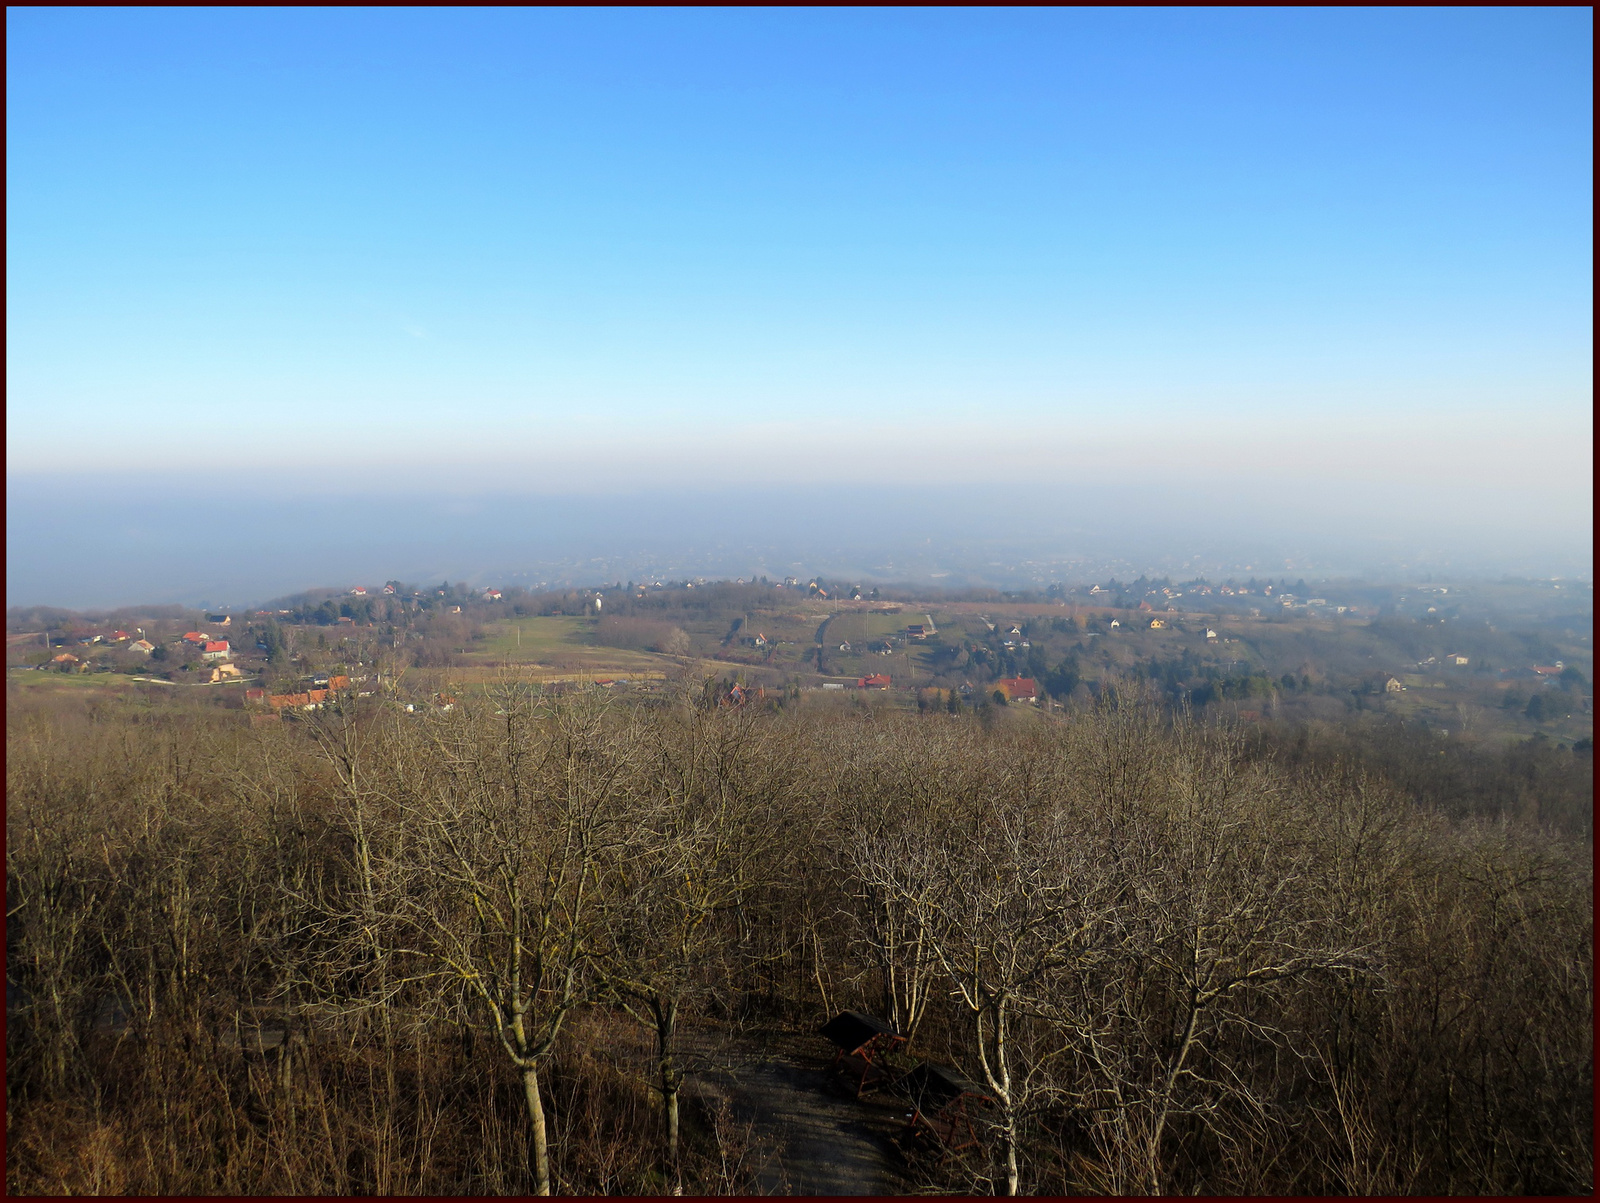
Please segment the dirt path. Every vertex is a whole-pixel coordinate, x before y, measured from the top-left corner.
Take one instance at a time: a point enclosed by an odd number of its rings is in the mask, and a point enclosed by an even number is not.
[[[762,1192],[777,1195],[888,1195],[905,1193],[910,1185],[888,1139],[901,1120],[901,1108],[888,1100],[856,1100],[830,1077],[822,1041],[791,1040],[770,1047],[754,1037],[724,1032],[700,1031],[685,1039],[686,1065],[692,1071],[692,1089],[708,1099],[725,1098],[739,1122],[751,1124],[758,1148],[757,1178]]]

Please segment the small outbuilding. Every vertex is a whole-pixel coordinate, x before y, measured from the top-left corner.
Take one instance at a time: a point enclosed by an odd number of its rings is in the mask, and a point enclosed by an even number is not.
[[[908,1137],[929,1136],[942,1147],[941,1160],[979,1143],[974,1113],[992,1103],[989,1095],[953,1069],[924,1061],[901,1080],[899,1088],[908,1094],[913,1107],[904,1135]]]
[[[821,1027],[820,1033],[839,1049],[830,1065],[855,1083],[855,1094],[860,1097],[870,1089],[889,1080],[893,1072],[884,1062],[884,1055],[906,1042],[906,1038],[878,1019],[857,1011],[844,1011]]]

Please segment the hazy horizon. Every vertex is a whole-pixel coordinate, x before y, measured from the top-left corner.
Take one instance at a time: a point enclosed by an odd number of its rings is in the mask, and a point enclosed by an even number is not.
[[[96,10],[8,9],[8,605],[194,600],[246,603],[300,589],[395,575],[496,580],[604,563],[614,575],[689,564],[747,574],[762,561],[871,576],[958,574],[1022,581],[1043,571],[1294,561],[1328,573],[1592,574],[1592,14],[1591,10]]]
[[[142,603],[248,605],[311,588],[374,585],[391,578],[496,585],[591,584],[630,579],[824,574],[865,580],[1021,588],[1159,573],[1220,576],[1249,573],[1377,580],[1530,576],[1593,577],[1586,543],[1485,523],[1461,525],[1463,496],[1439,497],[1433,515],[1413,514],[1376,535],[1386,496],[1369,488],[1359,511],[1348,500],[1330,514],[1322,492],[1284,487],[1208,492],[1159,486],[894,489],[857,485],[825,489],[721,488],[580,495],[444,493],[423,483],[410,490],[293,492],[111,489],[72,482],[55,495],[35,483],[8,504],[8,605],[52,605],[83,609]],[[76,555],[65,562],[51,550],[72,546]]]

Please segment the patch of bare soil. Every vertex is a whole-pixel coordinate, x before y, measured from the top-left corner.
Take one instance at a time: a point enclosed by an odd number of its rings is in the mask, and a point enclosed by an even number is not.
[[[709,1102],[726,1099],[736,1119],[750,1126],[757,1149],[757,1179],[763,1192],[775,1195],[891,1195],[908,1193],[913,1186],[891,1141],[904,1122],[904,1107],[891,1096],[873,1095],[858,1101],[828,1068],[833,1049],[818,1037],[705,1028],[684,1033],[685,1067],[691,1077],[686,1088]]]

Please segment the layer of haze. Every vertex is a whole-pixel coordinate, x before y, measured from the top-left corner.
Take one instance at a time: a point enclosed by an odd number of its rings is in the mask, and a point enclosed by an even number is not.
[[[305,586],[409,573],[632,572],[735,565],[1027,575],[1022,561],[1229,564],[1272,556],[1349,572],[1426,563],[1465,571],[1582,574],[1592,570],[1592,15],[1590,10],[1229,12],[86,10],[8,10],[8,604],[262,598]]]

